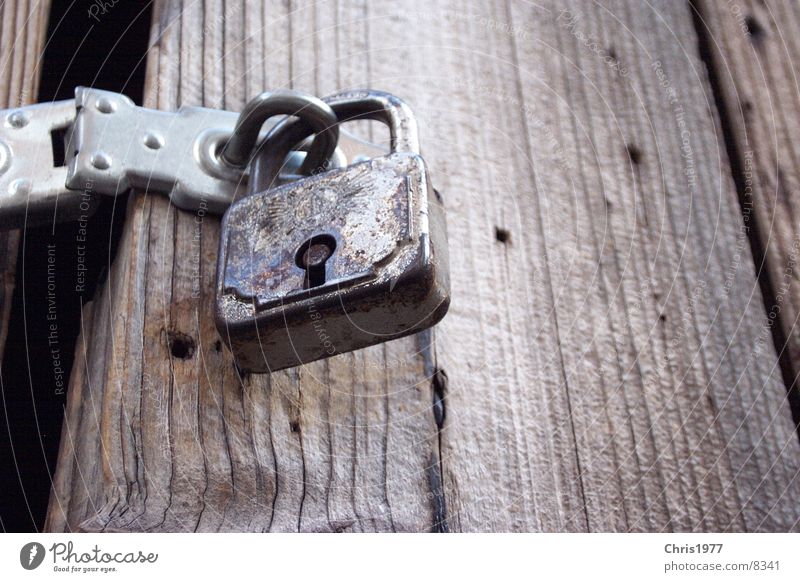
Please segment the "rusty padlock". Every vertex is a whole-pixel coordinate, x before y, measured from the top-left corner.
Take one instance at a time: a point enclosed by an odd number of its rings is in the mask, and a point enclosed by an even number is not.
[[[311,132],[302,120],[285,123],[266,138],[269,145],[251,167],[252,190],[266,188],[233,204],[223,218],[216,287],[216,325],[242,370],[258,373],[280,370],[412,334],[434,325],[446,314],[450,300],[446,227],[443,205],[430,183],[426,166],[419,153],[416,122],[407,104],[387,93],[368,91],[339,94],[325,99],[341,122],[368,118],[382,121],[390,127],[392,148],[390,154],[305,177],[274,187],[288,152]]]

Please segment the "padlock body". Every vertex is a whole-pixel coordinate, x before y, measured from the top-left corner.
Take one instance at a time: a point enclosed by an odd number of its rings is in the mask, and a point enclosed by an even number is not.
[[[447,312],[450,297],[446,226],[442,204],[431,185],[423,159],[414,153],[398,152],[307,178],[246,197],[231,206],[223,219],[216,291],[216,324],[241,369],[258,373],[287,368],[416,333],[436,324]],[[313,245],[315,251],[321,249],[322,264],[308,268],[306,251]]]

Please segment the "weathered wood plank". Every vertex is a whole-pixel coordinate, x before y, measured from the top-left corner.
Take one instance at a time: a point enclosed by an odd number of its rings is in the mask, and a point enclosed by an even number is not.
[[[749,0],[735,3],[696,2],[703,32],[708,37],[707,48],[716,73],[717,85],[733,154],[742,204],[763,254],[763,272],[770,282],[769,317],[775,328],[788,381],[796,382],[800,371],[800,271],[797,267],[800,251],[800,233],[797,203],[793,199],[800,188],[800,172],[796,139],[800,125],[800,86],[797,79],[800,50],[795,34],[800,22],[800,5],[794,2]],[[794,386],[794,399],[800,406],[800,396]]]
[[[0,108],[11,108],[31,103],[36,100],[40,71],[39,65],[42,54],[47,27],[47,17],[49,13],[50,1],[7,0],[0,5]],[[1,359],[7,337],[12,298],[16,274],[16,265],[19,242],[19,230],[9,232],[0,232],[0,357]]]
[[[451,313],[439,329],[439,359],[451,378],[442,454],[449,514],[460,529],[571,529],[588,526],[592,530],[783,530],[797,527],[800,454],[772,348],[718,122],[687,5],[659,1],[648,7],[626,2],[512,3],[488,11],[452,12],[447,54],[428,59],[457,74],[449,79],[456,104],[462,94],[472,100],[467,112],[488,112],[476,122],[465,112],[453,112],[463,136],[447,153],[466,167],[451,167],[444,186],[452,231],[454,298]],[[494,225],[510,232],[510,245],[492,239]]]
[[[95,416],[77,405],[66,417],[79,441],[100,437],[98,448],[62,445],[59,471],[92,466],[102,457],[102,479],[58,479],[51,503],[51,530],[427,530],[465,530],[785,530],[797,528],[800,448],[794,435],[724,149],[688,6],[663,1],[650,8],[618,3],[546,3],[382,2],[331,3],[227,2],[224,9],[160,0],[155,9],[148,105],[170,109],[184,102],[236,108],[265,87],[291,86],[321,94],[351,87],[373,86],[405,96],[418,114],[424,150],[448,209],[453,285],[452,311],[435,332],[435,350],[426,334],[265,377],[238,378],[209,318],[218,221],[174,210],[162,197],[136,195],[106,293],[94,309],[85,376],[72,379],[101,406]]]
[[[219,230],[216,218],[175,211],[162,196],[136,195],[130,205],[128,222],[103,307],[94,307],[97,321],[88,337],[106,336],[87,351],[88,368],[98,370],[95,380],[77,375],[74,380],[102,401],[101,413],[91,417],[84,408],[69,409],[65,425],[78,427],[86,439],[100,434],[103,477],[87,484],[71,479],[71,496],[62,491],[64,479],[58,481],[51,504],[49,529],[128,530],[426,530],[434,527],[427,471],[437,449],[437,432],[430,409],[431,393],[413,338],[279,374],[239,379],[212,323],[213,280]],[[368,63],[361,59],[349,59],[316,68],[315,55],[357,50],[365,45],[365,28],[352,27],[353,37],[344,41],[332,35],[316,35],[315,13],[313,4],[290,9],[283,3],[230,2],[207,7],[162,1],[155,8],[147,105],[169,109],[185,103],[240,109],[247,98],[269,87],[294,87],[318,93],[332,92],[343,84],[368,85]],[[94,464],[98,458],[64,445],[58,471]],[[340,12],[329,4],[330,17],[358,23],[367,5],[358,3]],[[81,497],[96,502],[72,506],[76,488],[89,490]],[[170,355],[179,341],[186,357]],[[107,357],[107,367],[96,365]]]

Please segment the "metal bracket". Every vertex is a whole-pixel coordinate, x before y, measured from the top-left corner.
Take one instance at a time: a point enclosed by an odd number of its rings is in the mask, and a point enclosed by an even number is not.
[[[61,101],[47,104],[34,105],[2,112],[0,124],[0,228],[10,228],[52,221],[55,214],[66,220],[73,217],[73,210],[80,210],[81,197],[66,190],[67,167],[55,167],[51,137],[51,133],[67,129],[75,119],[75,106],[73,101]],[[71,199],[60,201],[62,197]]]
[[[23,227],[72,220],[91,213],[96,205],[96,194],[116,195],[132,187],[167,194],[178,208],[222,214],[235,198],[246,194],[247,171],[230,167],[219,160],[218,153],[231,134],[239,113],[199,107],[182,107],[176,112],[166,112],[139,107],[122,94],[78,86],[75,99],[0,111],[0,229]],[[64,165],[56,165],[54,146],[61,133],[64,139]],[[262,131],[262,138],[276,122],[271,119]]]
[[[234,112],[196,107],[182,107],[176,112],[167,112],[139,107],[124,95],[79,87],[76,91],[76,114],[69,143],[66,189],[85,190],[88,183],[99,193],[113,195],[133,187],[168,194],[175,205],[186,210],[203,210],[222,214],[236,197],[245,194],[247,182],[246,172],[228,166],[219,160],[218,154],[231,134],[239,115]]]
[[[98,195],[116,195],[132,188],[167,194],[180,209],[222,214],[235,200],[247,194],[248,170],[231,167],[220,160],[219,154],[232,133],[240,113],[200,107],[182,107],[173,113],[139,107],[123,94],[77,86],[75,99],[0,111],[0,230],[74,220],[91,214],[96,206]],[[345,153],[384,153],[386,148],[366,143],[343,132],[331,167],[347,165]],[[284,170],[288,176],[302,164],[303,152],[291,152]],[[63,136],[64,165],[58,165],[53,149]],[[263,126],[258,139],[263,139],[279,120],[270,119]]]
[[[0,112],[0,229],[72,220],[91,213],[96,203],[96,194],[116,195],[130,188],[138,188],[168,194],[175,205],[183,209],[222,213],[236,197],[246,192],[246,171],[225,166],[216,154],[229,137],[238,118],[239,113],[198,107],[182,107],[176,112],[165,112],[138,107],[126,96],[113,92],[77,87],[75,99],[28,106]],[[54,147],[62,133],[64,141],[64,165],[56,165]]]

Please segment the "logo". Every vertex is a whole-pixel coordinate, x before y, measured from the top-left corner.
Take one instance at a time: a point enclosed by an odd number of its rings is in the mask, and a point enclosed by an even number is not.
[[[33,570],[40,566],[45,557],[45,549],[42,544],[35,542],[30,542],[23,546],[20,552],[20,562],[23,568],[27,570]]]

